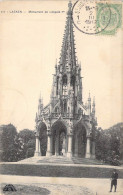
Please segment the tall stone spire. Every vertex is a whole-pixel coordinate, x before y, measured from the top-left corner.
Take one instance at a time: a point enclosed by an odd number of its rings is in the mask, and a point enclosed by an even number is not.
[[[75,67],[76,65],[75,47],[74,40],[73,22],[72,15],[72,4],[73,3],[69,2],[68,7],[67,18],[66,22],[64,35],[63,38],[62,47],[61,52],[59,65],[62,66],[63,70],[66,69],[70,69]]]
[[[68,4],[67,18],[66,21],[65,30],[63,38],[62,46],[60,55],[60,59],[59,63],[56,63],[55,68],[55,73],[53,76],[53,82],[51,96],[51,101],[52,107],[53,109],[55,104],[59,102],[59,98],[62,103],[59,104],[62,105],[66,101],[68,102],[66,104],[68,109],[70,107],[69,102],[70,104],[69,100],[63,100],[64,98],[69,97],[70,99],[71,95],[69,94],[73,94],[73,99],[72,101],[74,102],[73,107],[73,112],[77,112],[77,108],[75,108],[77,104],[77,100],[81,105],[83,104],[82,99],[82,84],[81,69],[81,65],[79,65],[78,61],[76,58],[75,46],[74,39],[73,23],[72,14],[72,4],[70,1]]]

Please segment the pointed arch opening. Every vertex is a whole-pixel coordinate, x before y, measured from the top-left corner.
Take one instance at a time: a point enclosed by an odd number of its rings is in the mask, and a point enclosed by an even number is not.
[[[52,145],[52,154],[57,156],[61,155],[65,156],[67,151],[67,129],[63,122],[62,121],[58,121],[54,123],[52,127],[52,136],[53,140]]]
[[[75,89],[75,85],[76,79],[74,75],[72,75],[71,78],[71,85],[73,89],[74,91]]]
[[[65,98],[63,105],[63,112],[66,113],[67,113],[67,100]]]
[[[87,140],[86,129],[84,125],[80,122],[80,123],[77,124],[74,128],[74,133],[73,146],[73,150],[74,156],[81,157],[79,158],[84,158],[86,153],[86,144]]]
[[[67,75],[65,75],[67,74],[63,75],[62,80],[63,85],[67,85]]]
[[[67,113],[67,99],[63,99],[65,100],[61,100],[60,104],[61,110],[61,112],[63,115]]]
[[[63,95],[67,95],[67,75],[65,75],[67,74],[63,75],[62,80],[62,89]]]

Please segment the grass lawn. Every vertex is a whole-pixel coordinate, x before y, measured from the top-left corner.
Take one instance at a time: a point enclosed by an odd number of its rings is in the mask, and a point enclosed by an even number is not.
[[[7,175],[13,175],[32,176],[36,176],[55,177],[64,177],[83,178],[110,178],[112,171],[115,168],[98,167],[94,167],[88,166],[90,167],[82,166],[66,166],[56,165],[58,166],[52,165],[47,165],[39,164],[41,165],[29,164],[1,164],[0,167],[0,174]],[[123,169],[119,169],[118,171],[119,177],[123,179]]]

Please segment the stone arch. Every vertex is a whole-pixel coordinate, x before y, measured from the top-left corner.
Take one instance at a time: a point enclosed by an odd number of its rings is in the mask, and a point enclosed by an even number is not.
[[[41,155],[44,156],[46,155],[47,147],[47,126],[45,122],[40,122],[38,126],[38,130],[39,134],[40,145]]]
[[[92,123],[91,125],[90,121],[87,121],[83,123],[83,124],[86,129],[87,136],[91,136],[92,134]]]
[[[74,134],[73,139],[73,150],[74,156],[81,157],[85,157],[86,151],[87,134],[87,130],[85,125],[82,121],[82,120],[78,122],[74,127],[73,136]]]
[[[74,124],[74,128],[75,130],[78,125],[81,126],[83,126],[85,128],[86,132],[87,135],[88,133],[88,127],[85,121],[84,122],[81,116],[80,119]]]
[[[63,124],[66,129],[67,129],[68,124],[67,123],[62,117],[60,114],[59,118],[54,121],[52,125],[51,130],[52,132],[52,127],[54,127],[56,123],[60,123],[59,122]]]
[[[65,155],[67,151],[67,128],[65,124],[62,120],[58,120],[55,122],[54,123],[51,128],[52,138],[52,154],[57,156],[61,155]],[[63,152],[63,148],[64,150],[64,154],[62,154]]]

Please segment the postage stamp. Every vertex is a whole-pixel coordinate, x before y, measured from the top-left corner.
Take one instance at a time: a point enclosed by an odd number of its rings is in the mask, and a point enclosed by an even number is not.
[[[89,35],[97,34],[101,34],[112,35],[116,33],[117,29],[121,27],[122,21],[122,4],[113,4],[108,1],[101,2],[103,1],[87,0],[78,0],[73,6],[72,12],[73,18],[73,22],[75,27],[80,31],[86,34],[91,34]]]
[[[107,26],[104,30],[99,33],[101,34],[110,35],[114,35],[117,31],[117,29],[121,27],[122,21],[122,4],[108,4],[110,11],[111,15],[109,24]],[[102,11],[102,7],[103,5],[99,3],[97,5],[98,9],[97,16],[97,21],[96,26],[97,24],[97,29],[101,28],[103,29],[107,23],[108,19],[109,19],[109,15],[108,11],[104,13]],[[105,6],[107,6],[106,4]]]

